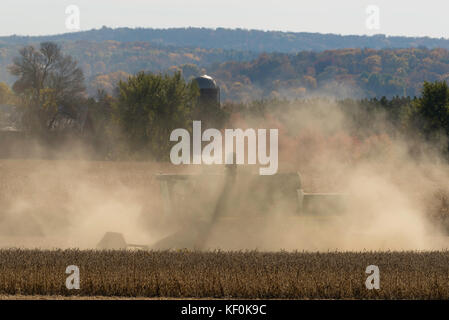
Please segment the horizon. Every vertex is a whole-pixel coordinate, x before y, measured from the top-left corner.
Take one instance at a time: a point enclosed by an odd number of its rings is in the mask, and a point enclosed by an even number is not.
[[[366,34],[360,34],[350,33],[346,34],[330,32],[297,31],[285,30],[268,30],[249,28],[233,27],[235,28],[218,26],[216,27],[183,26],[171,27],[141,27],[137,26],[133,27],[122,26],[118,27],[113,27],[104,25],[100,27],[84,30],[70,31],[58,33],[44,34],[33,35],[31,34],[16,34],[0,35],[0,38],[17,37],[31,38],[34,37],[54,37],[67,35],[101,30],[105,28],[113,30],[127,29],[136,30],[142,29],[147,30],[164,30],[187,29],[199,29],[214,30],[223,29],[231,31],[243,30],[246,31],[274,32],[299,34],[303,33],[308,34],[334,35],[336,36],[349,37],[353,36],[362,37],[373,37],[384,36],[388,38],[400,37],[407,38],[423,38],[440,39],[449,40],[449,37],[416,36],[410,35],[401,35],[380,33]]]
[[[448,25],[446,14],[449,8],[449,4],[433,0],[427,2],[398,0],[393,3],[383,0],[370,1],[366,0],[348,0],[340,4],[329,0],[322,0],[312,3],[307,3],[290,0],[277,1],[267,0],[258,1],[256,7],[251,1],[243,2],[235,0],[219,1],[192,0],[188,3],[180,0],[153,1],[131,0],[98,0],[94,2],[86,0],[43,0],[38,2],[29,0],[4,0],[1,18],[0,36],[47,36],[96,29],[106,26],[113,28],[127,27],[132,28],[151,28],[156,29],[196,27],[259,30],[263,31],[300,32],[345,35],[368,35],[383,34],[387,36],[414,37],[449,38]],[[71,6],[75,6],[79,12],[78,29],[67,27],[67,18],[73,11],[67,9]]]

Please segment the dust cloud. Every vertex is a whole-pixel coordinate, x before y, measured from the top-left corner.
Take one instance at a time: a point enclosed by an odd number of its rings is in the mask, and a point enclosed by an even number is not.
[[[291,195],[286,202],[281,183],[269,188],[270,194],[257,194],[260,182],[248,173],[252,169],[238,168],[236,177],[241,186],[234,186],[230,196],[226,198],[228,211],[214,221],[210,221],[224,185],[222,179],[215,176],[187,185],[179,185],[182,195],[178,201],[172,200],[177,214],[172,216],[165,210],[159,182],[154,175],[158,173],[195,173],[228,170],[222,167],[176,166],[166,163],[97,161],[79,159],[75,160],[30,160],[16,159],[0,160],[0,247],[53,248],[94,248],[107,231],[121,232],[129,243],[152,245],[167,237],[166,248],[189,248],[198,244],[204,249],[243,250],[249,249],[266,250],[427,250],[446,249],[449,243],[446,236],[445,195],[449,189],[449,168],[436,149],[394,131],[381,113],[370,119],[369,126],[359,128],[333,101],[311,100],[308,107],[291,108],[264,118],[238,117],[231,119],[229,126],[239,128],[279,128],[279,173],[300,172],[301,187],[305,193],[339,193],[345,198],[345,211],[333,214],[332,207],[324,213],[297,212],[291,205]],[[420,152],[412,152],[410,146],[418,144]],[[262,209],[259,205],[268,198],[270,202]]]

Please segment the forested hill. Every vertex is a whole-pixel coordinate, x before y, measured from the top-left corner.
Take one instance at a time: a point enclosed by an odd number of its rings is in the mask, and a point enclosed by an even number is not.
[[[208,73],[217,79],[222,89],[223,96],[235,100],[251,100],[260,96],[291,97],[296,98],[308,96],[323,95],[341,98],[353,97],[351,98],[406,96],[418,96],[422,88],[423,81],[449,81],[449,50],[443,49],[410,49],[386,49],[382,50],[366,49],[352,49],[332,50],[321,52],[302,52],[295,54],[286,54],[280,53],[262,54],[256,59],[250,61],[234,62],[227,62],[208,68]]]
[[[440,39],[425,37],[388,37],[383,35],[365,36],[326,34],[317,33],[268,31],[219,28],[215,29],[201,28],[172,28],[168,29],[130,28],[119,28],[115,29],[104,27],[103,28],[80,32],[49,36],[30,37],[20,36],[0,37],[0,44],[23,44],[29,42],[54,41],[77,41],[82,40],[102,42],[108,40],[123,42],[149,42],[166,46],[191,47],[198,47],[212,49],[220,49],[261,52],[277,52],[292,53],[307,50],[317,51],[348,48],[374,48],[372,49],[423,47],[432,48],[444,48],[449,49],[449,39]]]
[[[449,80],[449,50],[443,49],[410,48],[406,49],[346,49],[317,52],[305,51],[293,54],[281,53],[265,53],[259,54],[230,50],[152,46],[149,42],[131,42],[123,43],[114,41],[96,42],[78,41],[72,42],[62,42],[64,53],[74,56],[84,73],[89,94],[95,94],[100,87],[111,93],[119,80],[141,71],[152,72],[170,72],[180,70],[186,79],[206,73],[216,78],[222,90],[222,99],[249,100],[270,96],[289,97],[295,98],[319,95],[327,95],[340,98],[351,97],[355,98],[403,95],[418,96],[424,81]],[[11,64],[21,46],[16,44],[0,47],[0,82],[5,81],[11,86],[16,78],[10,74],[7,67]]]
[[[111,93],[119,80],[141,71],[152,72],[169,72],[180,70],[186,79],[206,73],[215,77],[221,87],[223,99],[248,100],[274,96],[298,98],[319,95],[326,95],[342,98],[349,97],[358,98],[403,95],[414,96],[419,94],[424,81],[449,80],[449,40],[424,38],[356,37],[315,34],[271,32],[219,29],[171,29],[163,30],[122,28],[118,29],[104,29],[46,37],[12,37],[0,38],[0,80],[12,85],[16,79],[7,71],[20,48],[27,44],[38,46],[41,41],[53,41],[60,44],[65,54],[73,56],[84,73],[88,93],[94,95],[100,87]],[[408,48],[373,49],[384,46],[399,46]],[[313,50],[338,47],[352,47],[351,49]],[[431,47],[441,44],[439,48],[414,47],[424,44]],[[374,48],[358,48],[370,44]]]
[[[90,92],[97,91],[89,85],[91,81],[98,77],[103,81],[101,76],[114,73],[115,77],[125,73],[132,74],[140,71],[155,72],[164,72],[176,67],[182,66],[183,72],[186,78],[205,72],[205,67],[215,63],[221,63],[229,61],[247,61],[257,58],[258,53],[233,50],[211,49],[187,47],[164,46],[147,42],[121,42],[110,40],[100,42],[83,40],[75,41],[61,41],[56,41],[63,49],[64,53],[73,56],[83,70]],[[4,81],[11,85],[15,80],[8,70],[8,66],[13,62],[14,57],[18,55],[20,48],[29,44],[39,47],[38,39],[30,38],[34,41],[22,44],[0,44],[0,82]]]

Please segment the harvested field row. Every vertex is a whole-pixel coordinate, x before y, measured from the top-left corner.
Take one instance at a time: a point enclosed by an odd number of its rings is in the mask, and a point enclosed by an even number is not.
[[[0,296],[17,295],[30,295],[148,297],[244,298],[331,299],[449,299],[449,252],[422,252],[302,253],[279,252],[275,253],[257,252],[179,252],[54,250],[50,251],[9,249],[0,251]],[[380,270],[380,290],[368,290],[364,284],[368,276],[365,272],[368,265],[377,265]],[[80,269],[80,289],[67,290],[66,285],[66,267],[74,264]]]

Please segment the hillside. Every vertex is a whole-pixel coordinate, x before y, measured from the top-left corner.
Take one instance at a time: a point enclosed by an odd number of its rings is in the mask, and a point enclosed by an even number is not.
[[[375,49],[392,48],[426,47],[430,49],[435,48],[444,48],[449,49],[449,39],[438,39],[426,37],[411,37],[376,35],[372,36],[366,36],[327,34],[300,32],[289,32],[218,28],[214,29],[202,28],[173,28],[167,29],[133,28],[119,28],[115,29],[104,27],[103,28],[80,32],[57,35],[33,37],[21,36],[0,37],[0,44],[22,44],[30,42],[51,41],[76,41],[85,40],[99,42],[110,40],[121,42],[148,42],[165,46],[194,47],[244,51],[267,52],[281,52],[292,53],[307,50],[317,51],[348,48],[371,48]]]
[[[341,98],[389,97],[396,96],[418,96],[424,81],[448,80],[449,76],[449,51],[445,49],[386,49],[382,50],[366,49],[351,49],[333,50],[321,52],[302,52],[295,54],[262,54],[255,60],[244,62],[226,62],[209,68],[208,72],[218,80],[223,92],[223,96],[236,100],[250,100],[262,96],[299,98],[312,95],[329,96]]]
[[[163,46],[146,42],[126,42],[108,41],[98,42],[81,40],[79,41],[55,41],[62,46],[64,52],[71,55],[78,61],[84,72],[87,81],[89,82],[99,75],[120,71],[132,74],[142,70],[157,72],[166,70],[173,66],[177,66],[185,64],[193,64],[193,72],[200,72],[202,67],[215,63],[219,63],[227,61],[240,61],[253,59],[257,57],[256,53],[217,49],[170,47]],[[0,80],[12,84],[14,79],[7,70],[7,66],[11,64],[14,57],[18,55],[18,50],[26,44],[2,44],[0,40]],[[34,39],[27,44],[38,46],[40,40]]]
[[[250,100],[263,97],[284,96],[295,98],[313,95],[324,95],[359,98],[404,95],[414,96],[419,94],[423,81],[446,80],[449,76],[449,40],[441,39],[372,36],[342,36],[325,34],[269,32],[251,30],[209,29],[197,28],[160,30],[154,29],[104,28],[97,30],[43,37],[23,37],[13,36],[0,38],[0,80],[12,85],[15,79],[9,73],[7,69],[20,48],[27,44],[37,45],[42,41],[55,41],[61,45],[65,53],[72,55],[83,69],[89,94],[93,95],[100,87],[112,93],[117,82],[139,71],[162,72],[181,70],[186,79],[206,72],[215,77],[221,86],[223,99]],[[353,49],[338,49],[349,47]]]

